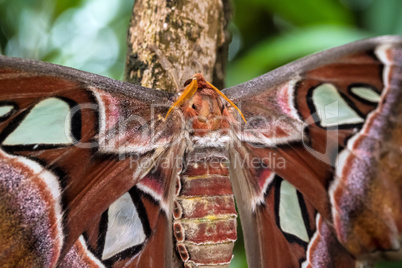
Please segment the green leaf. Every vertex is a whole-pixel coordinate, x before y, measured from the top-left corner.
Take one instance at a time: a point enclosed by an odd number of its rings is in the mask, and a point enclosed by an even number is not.
[[[251,79],[263,74],[279,66],[299,58],[316,52],[322,50],[337,46],[357,40],[370,37],[370,34],[354,28],[330,25],[323,26],[309,27],[299,30],[281,34],[276,37],[267,39],[257,45],[242,57],[229,65],[227,79],[227,86],[232,86]]]
[[[269,0],[254,0],[253,2],[263,5],[272,13],[281,17],[291,23],[298,26],[320,24],[328,24],[349,25],[353,23],[353,17],[350,11],[343,6],[340,2],[331,0],[289,0],[285,1]]]
[[[380,0],[374,0],[371,4],[363,13],[363,20],[364,26],[378,35],[398,34],[402,34],[402,18],[401,14],[402,6],[402,1],[398,0],[386,0],[388,1]]]
[[[54,18],[56,18],[61,14],[68,9],[78,7],[82,5],[84,1],[82,0],[71,0],[67,1],[52,1],[55,3],[54,14]]]

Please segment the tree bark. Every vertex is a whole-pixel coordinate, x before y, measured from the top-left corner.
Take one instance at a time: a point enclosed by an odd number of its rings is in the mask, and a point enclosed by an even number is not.
[[[200,0],[196,1],[176,0],[137,0],[134,5],[128,36],[128,51],[126,61],[125,80],[132,83],[176,93],[182,87],[184,82],[195,74],[201,72],[208,81],[212,81],[218,88],[223,88],[223,84],[227,57],[228,45],[231,39],[227,29],[230,16],[230,5],[229,0]]]

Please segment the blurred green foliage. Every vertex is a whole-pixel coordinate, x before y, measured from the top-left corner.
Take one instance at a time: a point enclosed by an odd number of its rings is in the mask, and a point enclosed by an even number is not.
[[[231,52],[236,54],[228,68],[227,81],[228,87],[248,80],[267,72],[286,63],[309,54],[360,39],[381,35],[394,34],[402,35],[402,1],[396,0],[291,0],[284,1],[267,0],[234,0],[234,15],[233,26],[234,30],[233,41],[235,45]]]
[[[246,81],[296,59],[312,53],[360,39],[379,35],[394,34],[402,35],[402,1],[398,0],[288,0],[284,1],[272,0],[234,0],[232,29],[233,39],[230,49],[226,84],[230,86]],[[133,0],[75,0],[65,1],[43,0],[0,0],[0,54],[44,60],[100,74],[118,79],[122,79],[126,50],[126,36]],[[240,243],[236,243],[235,256],[231,267],[247,267],[242,244],[241,233],[239,236]],[[402,267],[402,263],[380,263],[376,267]]]
[[[125,43],[129,20],[133,4],[131,0],[116,0],[112,1],[102,0],[75,0],[65,1],[43,0],[0,0],[0,53],[12,56],[38,59],[76,68],[83,70],[100,74],[118,79],[122,78],[125,60],[126,47]]]

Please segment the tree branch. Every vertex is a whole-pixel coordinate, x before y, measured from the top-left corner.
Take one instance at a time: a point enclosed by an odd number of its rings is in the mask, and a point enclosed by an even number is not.
[[[137,0],[134,5],[128,36],[128,51],[126,60],[125,81],[148,87],[156,88],[175,93],[178,89],[175,82],[181,87],[186,80],[192,77],[194,73],[202,72],[207,80],[211,81],[219,88],[223,87],[228,45],[230,41],[230,36],[227,31],[227,27],[230,16],[230,5],[228,0],[211,1],[207,0],[194,1],[176,0],[171,1],[165,0]]]

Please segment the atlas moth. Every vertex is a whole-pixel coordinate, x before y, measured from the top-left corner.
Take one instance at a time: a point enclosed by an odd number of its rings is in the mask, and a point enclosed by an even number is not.
[[[155,90],[48,63],[0,56],[0,266],[20,267],[228,267],[231,261],[233,247],[237,237],[237,214],[235,200],[242,225],[249,267],[357,267],[376,255],[395,254],[400,249],[402,173],[400,165],[402,161],[402,38],[398,36],[385,36],[356,42],[306,57],[242,84],[220,91],[198,74],[192,76],[180,95]]]

